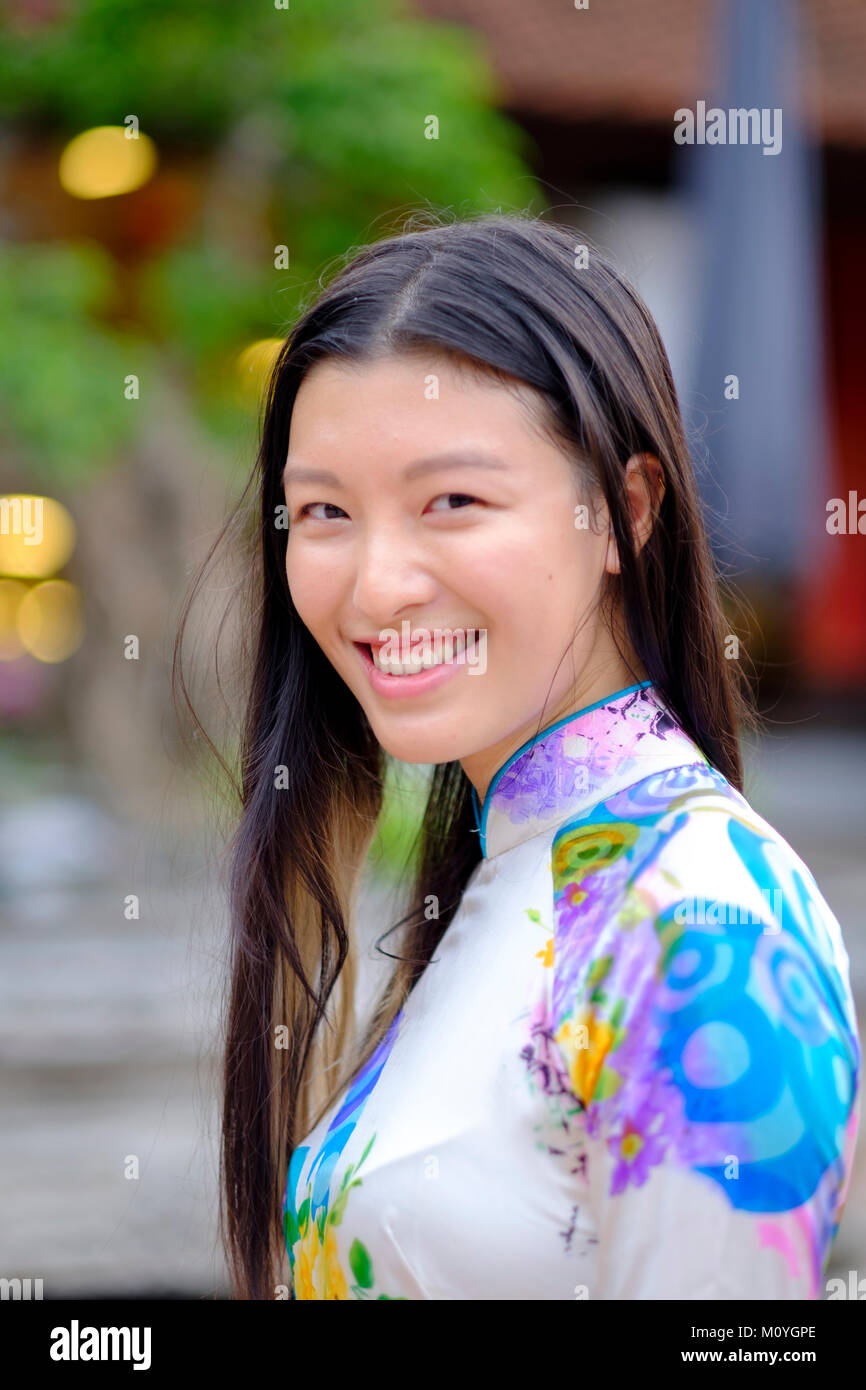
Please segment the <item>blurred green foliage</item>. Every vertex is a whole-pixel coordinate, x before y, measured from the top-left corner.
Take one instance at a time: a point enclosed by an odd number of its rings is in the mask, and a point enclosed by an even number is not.
[[[99,245],[5,244],[0,249],[0,434],[6,447],[41,474],[64,486],[74,486],[113,460],[136,426],[135,403],[124,397],[124,377],[157,370],[152,345],[111,331],[99,318],[113,296],[114,270],[110,255]]]
[[[373,873],[386,882],[401,883],[412,881],[417,868],[420,849],[420,836],[428,796],[431,769],[425,766],[401,763],[394,759],[387,758],[382,808],[377,825],[376,834],[370,848],[368,862]]]
[[[14,130],[56,140],[58,155],[69,137],[96,124],[122,125],[131,114],[159,149],[161,171],[176,157],[198,159],[206,194],[200,216],[177,243],[136,269],[139,343],[109,330],[113,269],[93,246],[0,246],[0,309],[5,323],[0,350],[5,427],[48,484],[81,478],[122,446],[141,416],[123,397],[122,380],[139,366],[148,339],[158,350],[165,369],[187,386],[191,406],[210,429],[235,441],[251,411],[232,388],[234,357],[248,343],[262,337],[284,337],[300,306],[314,294],[321,272],[353,248],[397,229],[407,213],[420,208],[462,217],[498,207],[540,210],[539,193],[524,164],[525,136],[493,107],[495,90],[479,37],[464,28],[430,23],[399,0],[290,0],[290,9],[199,0],[80,0],[49,21],[28,25],[23,3],[0,37],[0,120]],[[258,202],[240,246],[231,224],[248,195],[248,173]],[[290,270],[274,269],[274,247],[289,247]],[[439,120],[438,139],[424,138],[429,116]],[[241,189],[231,208],[233,177]]]

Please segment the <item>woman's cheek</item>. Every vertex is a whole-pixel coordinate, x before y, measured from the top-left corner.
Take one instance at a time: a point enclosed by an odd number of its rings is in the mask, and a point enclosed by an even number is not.
[[[288,587],[295,607],[301,619],[313,633],[327,624],[329,620],[336,617],[337,598],[339,587],[335,580],[335,570],[318,560],[313,560],[301,555],[288,557],[286,569]]]

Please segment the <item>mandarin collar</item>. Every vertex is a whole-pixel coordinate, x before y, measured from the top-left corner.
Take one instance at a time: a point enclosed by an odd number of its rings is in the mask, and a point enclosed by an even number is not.
[[[610,796],[629,787],[652,774],[693,763],[708,764],[705,755],[681,727],[651,681],[644,681],[612,694],[555,722],[517,749],[492,777],[482,805],[473,786],[472,799],[483,858],[492,858],[541,833],[556,828]]]

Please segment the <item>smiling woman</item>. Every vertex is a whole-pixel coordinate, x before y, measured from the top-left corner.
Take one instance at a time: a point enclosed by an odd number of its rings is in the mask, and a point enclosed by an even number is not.
[[[616,564],[615,544],[604,530],[576,532],[574,509],[584,501],[577,470],[565,451],[527,419],[526,391],[511,389],[432,349],[384,355],[364,364],[327,360],[308,371],[295,399],[284,483],[289,526],[285,573],[296,612],[364,710],[376,739],[389,753],[407,762],[446,763],[457,760],[480,793],[496,769],[536,728],[543,706],[552,722],[567,709],[628,683],[638,663],[625,661],[597,603],[604,574]],[[466,663],[442,663],[417,674],[381,676],[364,648],[378,649],[394,622],[409,619],[413,631],[483,631],[489,658],[482,700]],[[636,458],[625,471],[635,521],[644,537],[650,522],[652,495]],[[440,690],[437,701],[417,698]]]
[[[360,251],[297,322],[278,357],[268,391],[259,458],[258,625],[243,748],[242,812],[233,854],[234,963],[227,1029],[223,1123],[224,1237],[238,1297],[274,1297],[282,1240],[298,1299],[816,1298],[845,1197],[859,1112],[860,1055],[842,931],[805,864],[743,797],[737,727],[751,712],[725,648],[725,624],[668,360],[644,303],[598,251],[577,269],[571,231],[537,219],[498,215],[408,231]],[[386,756],[435,767],[396,967],[364,1033],[352,1036],[357,888],[381,807]]]

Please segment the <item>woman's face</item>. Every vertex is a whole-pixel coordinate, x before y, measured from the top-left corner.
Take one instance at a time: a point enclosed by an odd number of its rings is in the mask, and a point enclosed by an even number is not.
[[[285,483],[289,525],[285,571],[299,617],[361,705],[378,740],[390,754],[408,763],[460,761],[480,795],[506,758],[542,726],[632,681],[596,606],[610,552],[605,511],[598,531],[587,525],[574,462],[538,432],[520,401],[494,378],[482,378],[445,358],[411,354],[360,366],[328,359],[314,367],[303,380],[293,409]],[[376,648],[383,666],[389,656],[410,659],[404,674],[385,672],[371,658]],[[530,388],[514,385],[528,399]]]

